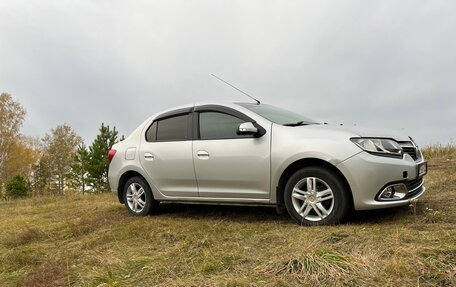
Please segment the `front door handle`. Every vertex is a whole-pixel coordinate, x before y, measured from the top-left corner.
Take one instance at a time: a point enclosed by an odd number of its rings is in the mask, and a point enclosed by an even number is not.
[[[208,152],[203,150],[201,150],[197,152],[197,157],[201,159],[208,159],[210,156]]]
[[[154,156],[150,153],[146,152],[144,155],[145,160],[151,161],[154,160]]]

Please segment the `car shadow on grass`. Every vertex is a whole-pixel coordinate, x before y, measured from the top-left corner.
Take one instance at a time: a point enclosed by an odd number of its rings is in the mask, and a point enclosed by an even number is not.
[[[223,220],[254,223],[257,222],[277,222],[294,224],[294,222],[285,211],[283,214],[277,214],[275,207],[257,206],[240,206],[218,205],[195,204],[175,203],[162,203],[154,215],[157,216],[168,216],[178,218],[189,218],[198,220],[202,219]],[[375,224],[400,222],[406,217],[412,218],[413,216],[407,206],[393,208],[364,211],[356,211],[351,213],[347,218],[344,224]]]
[[[289,219],[287,214],[278,215],[274,207],[262,206],[241,206],[196,204],[174,203],[162,203],[157,211],[155,215],[161,216],[182,217],[200,220],[201,219],[224,220],[243,222],[275,222],[280,221],[287,222]]]

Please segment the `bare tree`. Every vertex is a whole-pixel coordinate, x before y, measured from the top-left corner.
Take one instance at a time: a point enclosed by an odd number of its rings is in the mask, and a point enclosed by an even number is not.
[[[82,143],[82,139],[67,123],[62,125],[58,125],[56,128],[52,129],[50,134],[46,134],[43,140],[45,147],[44,154],[42,160],[44,160],[45,164],[49,169],[50,174],[57,184],[58,194],[63,195],[66,185],[66,181],[70,175],[71,167],[74,162],[75,155],[78,145]]]

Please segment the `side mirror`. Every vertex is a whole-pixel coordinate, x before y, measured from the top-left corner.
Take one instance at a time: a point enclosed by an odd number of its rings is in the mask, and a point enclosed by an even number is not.
[[[246,122],[241,124],[240,124],[237,130],[237,134],[240,135],[254,135],[258,133],[258,128],[254,126],[255,125],[251,122]]]

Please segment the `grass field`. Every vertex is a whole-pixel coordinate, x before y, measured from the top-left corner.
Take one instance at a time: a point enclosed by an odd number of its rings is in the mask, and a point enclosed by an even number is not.
[[[113,194],[34,198],[0,203],[0,286],[329,286],[456,286],[456,148],[434,147],[425,150],[426,155],[432,157],[429,161],[429,173],[426,178],[427,193],[414,206],[376,211],[355,213],[347,223],[337,226],[299,227],[286,215],[277,215],[274,208],[257,207],[201,206],[195,205],[163,204],[158,214],[142,218],[131,217]]]

